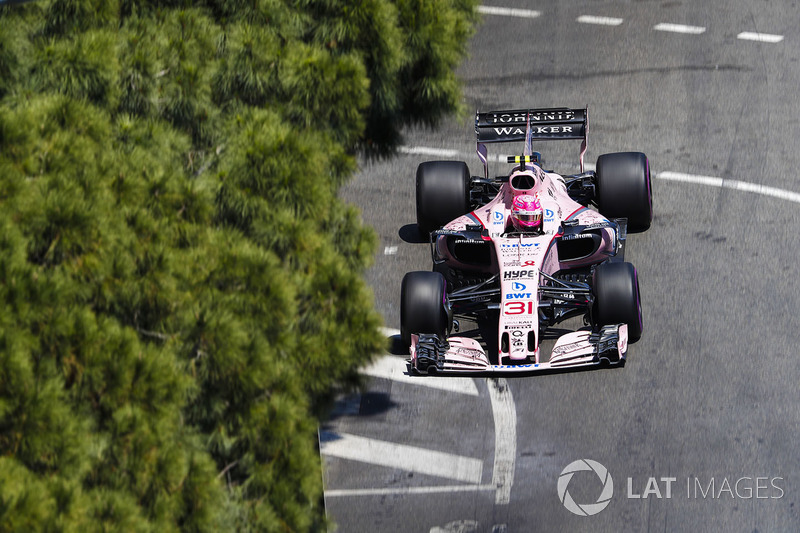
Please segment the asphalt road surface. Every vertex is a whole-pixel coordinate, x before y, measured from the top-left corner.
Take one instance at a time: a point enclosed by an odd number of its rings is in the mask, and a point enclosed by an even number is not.
[[[541,1],[493,0],[482,21],[459,73],[465,84],[465,108],[487,110],[532,107],[590,107],[588,164],[609,151],[643,151],[652,165],[655,217],[650,231],[629,236],[626,257],[639,270],[645,325],[643,339],[631,347],[625,368],[505,379],[459,378],[446,381],[404,376],[402,350],[396,349],[368,371],[373,377],[363,394],[345,400],[321,431],[327,513],[341,532],[403,532],[442,533],[559,531],[800,531],[800,402],[798,388],[800,285],[796,260],[800,249],[800,104],[800,9],[792,1]],[[419,161],[460,158],[480,175],[471,116],[448,121],[436,130],[408,130],[403,154],[388,161],[364,162],[360,173],[343,191],[380,235],[380,246],[369,279],[389,336],[399,329],[400,282],[406,271],[431,269],[429,247],[416,236],[413,176]],[[578,142],[538,144],[548,166],[565,174],[577,172]],[[493,173],[505,172],[507,165],[494,164]]]

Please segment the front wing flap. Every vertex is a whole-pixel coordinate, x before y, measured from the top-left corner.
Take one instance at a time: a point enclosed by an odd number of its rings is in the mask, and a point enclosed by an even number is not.
[[[603,327],[597,332],[579,331],[566,334],[559,338],[554,345],[549,361],[524,364],[504,365],[491,364],[482,346],[475,339],[460,337],[452,337],[444,340],[435,335],[412,335],[411,351],[411,365],[417,373],[465,374],[474,373],[528,373],[595,366],[600,364],[623,365],[626,358],[628,343],[628,328],[627,323]]]

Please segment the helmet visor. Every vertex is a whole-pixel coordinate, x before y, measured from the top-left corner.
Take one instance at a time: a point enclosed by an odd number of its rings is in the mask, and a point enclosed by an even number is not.
[[[515,213],[517,220],[523,225],[529,227],[535,227],[541,224],[543,219],[543,215],[541,211],[533,212],[524,211],[522,212]]]

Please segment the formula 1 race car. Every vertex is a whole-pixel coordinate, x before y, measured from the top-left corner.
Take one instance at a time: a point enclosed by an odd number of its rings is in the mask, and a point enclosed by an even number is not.
[[[484,177],[472,177],[464,161],[430,161],[419,164],[416,176],[417,225],[422,235],[430,235],[433,270],[406,273],[401,287],[401,339],[410,349],[412,368],[420,373],[529,372],[605,364],[624,365],[628,344],[641,338],[643,327],[637,270],[624,260],[627,231],[644,231],[652,221],[652,197],[649,161],[643,153],[628,152],[600,155],[594,171],[585,171],[583,158],[586,153],[588,109],[554,108],[476,113],[477,152],[484,166]],[[544,170],[541,155],[531,149],[533,140],[581,139],[580,173],[566,176]],[[490,178],[486,144],[490,143],[524,141],[523,155],[504,158],[514,168],[506,175]],[[566,319],[583,315],[584,327],[557,338],[548,356],[540,351],[542,340],[553,337],[551,328]],[[450,336],[459,331],[459,321],[469,319],[497,324],[496,336],[483,334],[484,343],[471,336]]]

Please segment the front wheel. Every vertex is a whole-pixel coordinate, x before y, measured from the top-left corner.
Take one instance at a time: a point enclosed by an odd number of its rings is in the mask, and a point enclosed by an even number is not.
[[[410,346],[412,334],[438,334],[443,340],[450,329],[451,323],[451,317],[446,298],[446,283],[444,277],[437,272],[416,271],[407,273],[402,280],[401,291],[401,338],[405,346]]]
[[[623,262],[616,263],[605,263],[597,266],[594,272],[592,289],[595,299],[592,311],[592,322],[597,327],[624,323],[628,325],[629,342],[634,343],[641,338],[643,326],[639,287],[637,271],[631,263]]]
[[[626,217],[628,221],[628,227],[634,231],[642,231],[648,229],[652,220],[652,194],[649,162],[645,154],[637,152],[621,152],[601,155],[597,160],[596,171],[596,190],[595,199],[599,212],[608,218],[617,218]]]

